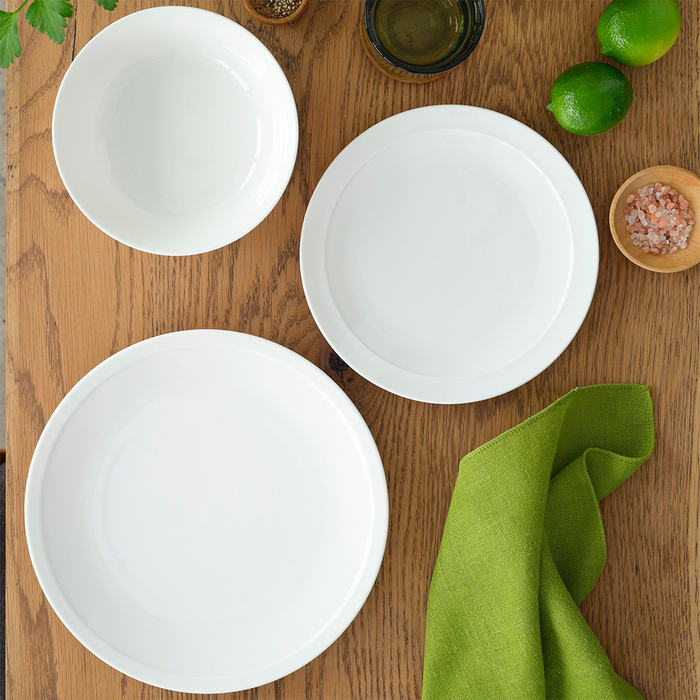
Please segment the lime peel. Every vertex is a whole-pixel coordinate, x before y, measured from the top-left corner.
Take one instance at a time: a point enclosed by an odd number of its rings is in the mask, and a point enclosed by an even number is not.
[[[555,81],[552,87],[550,100],[547,106],[562,127],[572,133],[580,135],[597,135],[610,130],[620,123],[629,110],[633,99],[632,86],[624,75],[615,67],[599,62],[587,62],[573,66],[562,73]]]
[[[662,57],[674,44],[679,34],[682,22],[678,0],[612,0],[600,16],[596,31],[601,47],[601,53],[624,65],[636,67],[650,64]]]

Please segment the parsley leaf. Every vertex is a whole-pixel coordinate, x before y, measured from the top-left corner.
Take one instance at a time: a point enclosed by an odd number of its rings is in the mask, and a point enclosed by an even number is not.
[[[73,10],[71,3],[67,0],[34,0],[27,10],[25,15],[28,22],[32,27],[36,27],[39,31],[44,33],[53,41],[58,44],[63,43],[65,29],[67,25],[67,18],[72,16]]]
[[[11,13],[0,11],[0,68],[7,68],[21,52],[21,46],[19,41],[18,32],[17,17],[16,13]]]
[[[33,0],[26,11],[25,16],[29,24],[48,36],[55,43],[60,44],[64,41],[68,18],[73,16],[73,8],[69,0]],[[30,0],[25,0],[14,12],[0,11],[0,68],[7,69],[22,52],[18,34],[18,15]],[[116,8],[118,0],[95,0],[99,6],[110,11]]]

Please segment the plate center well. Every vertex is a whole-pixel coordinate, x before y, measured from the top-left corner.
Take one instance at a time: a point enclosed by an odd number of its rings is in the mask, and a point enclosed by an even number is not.
[[[212,389],[208,391],[163,392],[127,419],[113,441],[98,474],[93,502],[94,532],[103,561],[117,585],[137,605],[174,624],[240,612],[238,603],[245,598],[251,607],[276,606],[274,582],[280,570],[298,571],[298,563],[309,560],[309,545],[317,541],[313,526],[318,514],[312,485],[304,484],[310,475],[296,460],[295,450],[270,437],[265,419],[249,420],[257,412],[254,405],[245,410],[234,398]]]
[[[393,365],[424,376],[461,377],[488,372],[513,362],[541,338],[555,318],[569,283],[572,260],[571,228],[559,198],[546,177],[523,154],[495,138],[471,131],[442,130],[418,133],[389,145],[360,168],[344,189],[330,220],[326,256],[328,279],[336,305],[349,329],[369,350]]]

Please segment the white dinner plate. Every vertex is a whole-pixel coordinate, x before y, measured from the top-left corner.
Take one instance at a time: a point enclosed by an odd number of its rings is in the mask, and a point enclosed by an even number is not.
[[[410,110],[382,121],[356,138],[339,154],[322,177],[308,205],[301,236],[301,271],[307,300],[319,328],[335,351],[352,367],[375,384],[401,396],[432,403],[466,403],[494,397],[522,385],[549,366],[569,344],[585,319],[595,287],[598,267],[598,241],[595,221],[586,193],[571,167],[552,145],[528,127],[502,114],[474,107],[445,105]]]
[[[217,13],[186,7],[159,7],[130,14],[102,30],[82,49],[65,74],[56,99],[53,118],[53,148],[59,172],[71,197],[89,220],[112,237],[132,247],[149,252],[170,255],[189,255],[216,249],[242,237],[265,219],[286,189],[297,156],[298,122],[294,97],[281,67],[263,44],[243,27]]]
[[[35,450],[26,486],[25,520],[30,556],[44,593],[65,626],[95,655],[125,674],[154,685],[187,693],[219,693],[261,686],[296,670],[324,651],[354,619],[374,584],[385,549],[388,520],[388,495],[381,460],[369,430],[353,404],[323,372],[302,357],[272,342],[236,332],[201,330],[167,334],[135,344],[99,364],[70,391],[48,421]]]

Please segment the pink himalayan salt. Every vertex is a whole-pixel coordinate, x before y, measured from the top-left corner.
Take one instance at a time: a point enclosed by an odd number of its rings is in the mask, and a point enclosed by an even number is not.
[[[694,213],[685,197],[672,188],[657,182],[641,188],[635,194],[627,195],[625,212],[626,228],[631,234],[633,244],[642,248],[643,252],[655,255],[675,252],[687,248],[687,239],[695,223]]]

